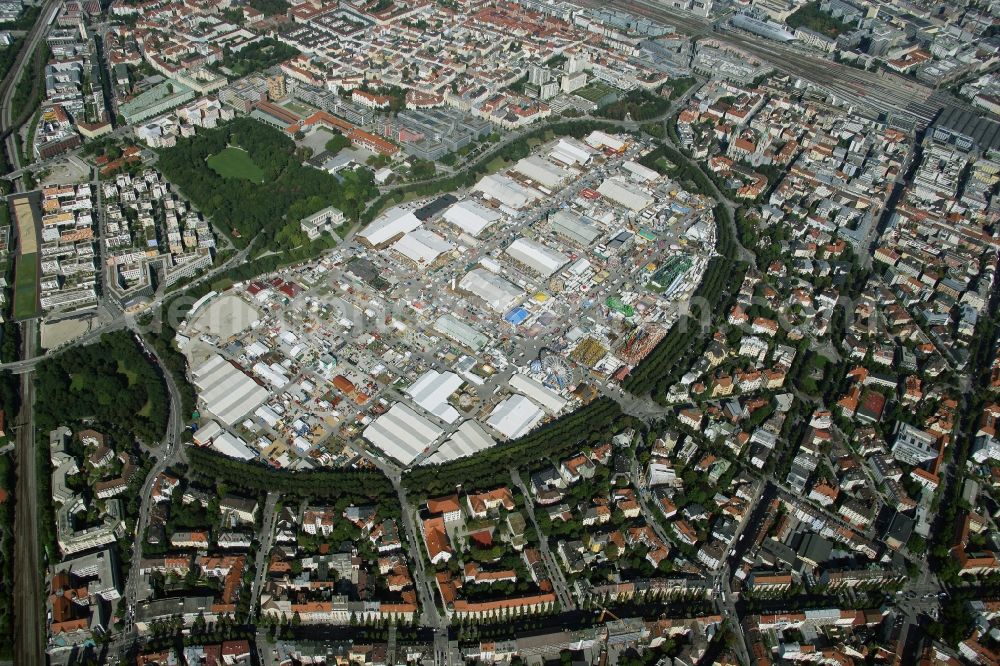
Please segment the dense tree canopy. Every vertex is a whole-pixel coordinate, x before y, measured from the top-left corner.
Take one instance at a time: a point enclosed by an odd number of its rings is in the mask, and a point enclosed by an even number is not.
[[[289,10],[290,6],[286,0],[250,0],[249,5],[269,16],[280,14],[284,14]]]
[[[245,46],[237,52],[225,50],[222,65],[239,76],[244,76],[253,72],[262,71],[279,63],[294,57],[300,53],[295,48],[271,37],[265,37]],[[254,7],[266,13],[268,11],[260,7]]]
[[[398,505],[391,483],[381,472],[344,469],[334,469],[303,472],[291,472],[229,458],[203,448],[191,447],[187,454],[189,462],[196,475],[210,482],[224,483],[227,487],[251,494],[272,491],[276,491],[288,496],[333,502],[341,501],[341,509],[349,504],[374,504],[379,506],[380,517],[386,518],[398,516]]]
[[[710,314],[694,310],[672,326],[668,334],[643,361],[637,365],[622,384],[627,390],[637,395],[650,395],[663,403],[667,391],[703,351],[712,327],[704,328],[698,323],[704,319],[721,319],[729,309],[742,282],[747,266],[737,260],[737,245],[733,236],[731,216],[725,206],[718,204],[713,211],[717,230],[717,249],[721,256],[712,258],[694,294],[704,303],[718,304]],[[714,193],[711,184],[700,169],[688,166],[686,158],[670,147],[662,143],[657,149],[645,155],[641,162],[647,167],[663,171],[664,159],[673,165],[674,177],[685,180],[695,191],[710,196]]]
[[[601,107],[595,112],[596,116],[617,120],[624,120],[627,116],[636,121],[643,121],[665,114],[669,108],[669,103],[667,99],[641,89],[637,89],[626,93],[621,99]]]
[[[559,460],[587,446],[592,446],[608,441],[614,434],[631,425],[638,425],[629,417],[623,415],[618,404],[607,398],[601,398],[576,411],[558,419],[516,440],[503,443],[471,456],[435,466],[421,466],[408,470],[402,481],[414,495],[427,496],[454,491],[456,485],[463,484],[466,489],[487,488],[495,485],[498,472],[509,468],[538,463],[546,458]]]
[[[164,380],[158,369],[142,352],[130,333],[122,331],[103,336],[98,343],[71,349],[60,355],[47,359],[37,366],[35,411],[38,426],[44,433],[62,424],[72,424],[87,420],[93,422],[95,428],[104,432],[119,432],[128,437],[135,437],[147,442],[157,441],[164,436],[169,408],[169,401]]]
[[[343,134],[338,133],[325,143],[325,150],[333,155],[337,154],[343,149],[350,145],[350,141]]]
[[[12,423],[16,420],[18,411],[20,407],[20,376],[7,371],[2,371],[0,374],[0,407],[4,412],[6,425],[5,427],[9,430]]]
[[[253,238],[259,237],[258,247],[274,250],[287,250],[306,242],[299,229],[301,219],[331,204],[342,210],[349,219],[357,220],[367,201],[377,193],[371,174],[368,170],[341,171],[338,177],[302,164],[295,156],[295,143],[278,130],[248,118],[238,118],[216,129],[202,130],[195,136],[179,140],[177,146],[161,151],[158,166],[171,181],[177,184],[203,213],[211,217],[220,229],[231,234],[236,245],[243,247]],[[231,145],[243,148],[265,175],[263,184],[221,176],[208,166],[206,159]]]

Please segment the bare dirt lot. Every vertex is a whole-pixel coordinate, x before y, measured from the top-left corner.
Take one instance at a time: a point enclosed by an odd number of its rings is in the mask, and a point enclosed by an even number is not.
[[[46,349],[51,349],[71,341],[90,331],[97,322],[96,317],[89,317],[78,319],[70,319],[52,323],[43,323],[41,327],[41,346]]]

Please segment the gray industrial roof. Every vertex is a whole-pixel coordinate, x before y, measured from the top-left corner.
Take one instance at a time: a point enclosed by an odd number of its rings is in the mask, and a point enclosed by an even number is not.
[[[933,125],[934,137],[949,140],[948,135],[959,137],[965,137],[983,150],[1000,148],[1000,124],[979,114],[953,107],[945,109]]]

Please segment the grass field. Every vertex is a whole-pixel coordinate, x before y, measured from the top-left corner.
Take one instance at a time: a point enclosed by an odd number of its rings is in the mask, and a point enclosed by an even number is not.
[[[228,278],[224,278],[219,280],[212,283],[211,288],[212,290],[220,293],[227,290],[233,286],[233,280]]]
[[[239,148],[230,146],[207,159],[208,166],[224,178],[243,179],[262,184],[264,180],[264,172],[252,161],[247,152]]]
[[[613,88],[599,81],[595,81],[580,89],[575,91],[573,94],[591,102],[596,103],[607,95],[616,92]]]
[[[296,114],[304,118],[313,114],[316,110],[315,108],[310,106],[291,101],[289,101],[282,104],[283,107]]]
[[[676,165],[663,157],[659,157],[655,163],[655,167],[663,173],[669,174],[676,171]]]
[[[509,163],[508,161],[502,158],[498,157],[494,157],[487,165],[486,170],[487,173],[494,173],[506,167]]]
[[[15,275],[13,311],[14,318],[20,320],[29,319],[38,315],[38,258],[36,253],[18,256]]]
[[[128,368],[123,365],[121,361],[117,361],[117,369],[118,373],[126,376],[128,380],[130,386],[134,385],[136,381],[137,377],[137,373],[135,371]]]

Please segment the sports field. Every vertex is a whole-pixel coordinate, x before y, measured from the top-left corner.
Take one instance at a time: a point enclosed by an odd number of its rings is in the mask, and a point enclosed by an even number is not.
[[[38,258],[37,253],[18,255],[16,262],[13,309],[14,318],[18,320],[28,319],[38,316]]]
[[[34,211],[28,198],[22,197],[16,199],[13,205],[18,237],[18,254],[33,254],[37,252],[37,231],[36,233],[37,222]]]
[[[207,162],[210,168],[224,178],[245,179],[253,182],[262,183],[264,179],[264,173],[252,160],[245,150],[231,146],[214,155],[208,157]]]

